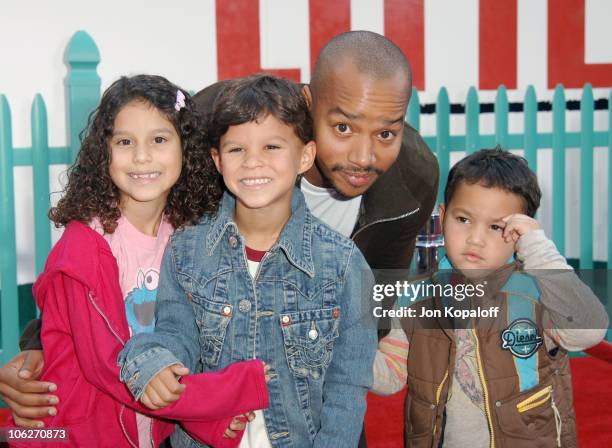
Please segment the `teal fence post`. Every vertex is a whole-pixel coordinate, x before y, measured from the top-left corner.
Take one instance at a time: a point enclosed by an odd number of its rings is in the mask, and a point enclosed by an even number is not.
[[[69,43],[65,55],[65,61],[68,66],[68,73],[65,80],[66,94],[66,103],[69,144],[71,154],[70,163],[75,160],[80,147],[79,133],[86,127],[89,115],[98,105],[100,98],[100,79],[96,71],[96,67],[100,61],[100,56],[97,46],[89,34],[83,31],[79,31],[74,34]]]
[[[466,153],[470,154],[480,149],[479,138],[479,123],[480,107],[476,90],[472,85],[468,92],[465,111],[466,111],[465,120],[466,118]]]
[[[14,202],[14,190],[12,128],[10,108],[4,95],[0,95],[0,230],[2,238],[2,250],[0,250],[1,312],[1,323],[2,346],[1,363],[5,364],[18,351],[19,329],[17,275]]]
[[[508,119],[509,109],[507,93],[506,89],[504,85],[499,85],[495,101],[495,129],[496,143],[502,146],[503,149],[508,150]]]
[[[529,85],[526,92],[524,102],[524,154],[527,161],[533,172],[537,174],[537,150],[538,146],[537,125],[537,101],[534,87]]]
[[[581,174],[580,181],[581,185],[580,204],[580,269],[593,269],[593,237],[592,235],[593,223],[593,120],[594,102],[592,88],[590,84],[586,84],[583,89],[580,108],[581,110],[581,129],[580,133],[581,157]]]
[[[50,205],[49,196],[49,157],[47,113],[45,104],[41,95],[37,93],[32,106],[31,117],[32,150],[33,172],[34,218],[35,242],[35,266],[37,275],[43,271],[46,258],[51,248],[51,232],[49,220],[47,214]]]
[[[411,126],[419,132],[420,126],[420,104],[419,97],[417,89],[413,87],[412,89],[411,98],[409,102],[406,119]]]
[[[553,154],[553,240],[561,254],[565,256],[565,157],[566,153],[565,148],[565,122],[566,104],[564,90],[562,85],[558,84],[555,89],[553,100],[553,144],[552,146]]]
[[[608,240],[607,267],[612,271],[612,110],[609,109],[612,105],[612,92],[611,90],[608,100],[609,107],[608,114],[608,186],[608,232],[607,230]]]
[[[439,164],[440,176],[437,200],[438,204],[444,203],[444,192],[446,185],[447,178],[450,167],[450,128],[449,124],[450,118],[450,104],[447,89],[442,87],[439,92],[437,99],[436,110],[436,150]]]

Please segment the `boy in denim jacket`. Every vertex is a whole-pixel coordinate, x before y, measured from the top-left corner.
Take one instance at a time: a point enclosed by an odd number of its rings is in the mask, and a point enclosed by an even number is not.
[[[212,121],[212,156],[227,188],[217,214],[204,216],[198,224],[175,233],[164,255],[158,297],[155,332],[132,338],[120,355],[121,377],[135,396],[161,407],[177,399],[184,390],[174,377],[177,363],[190,370],[214,371],[240,360],[258,358],[268,365],[270,406],[248,423],[240,447],[356,446],[365,410],[365,395],[372,382],[372,365],[377,343],[376,326],[367,296],[374,279],[366,262],[354,243],[313,217],[295,184],[298,177],[312,166],[315,153],[310,115],[304,97],[293,83],[268,76],[258,75],[231,83],[216,101]],[[173,435],[172,446],[198,446],[186,433],[177,430]]]

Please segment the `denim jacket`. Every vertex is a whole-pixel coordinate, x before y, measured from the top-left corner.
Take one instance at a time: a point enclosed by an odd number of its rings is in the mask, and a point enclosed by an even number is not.
[[[254,278],[249,274],[244,242],[233,219],[236,199],[226,192],[217,214],[204,216],[198,224],[175,232],[165,252],[157,297],[155,333],[137,335],[128,342],[120,355],[121,378],[137,398],[141,395],[149,380],[163,368],[178,361],[193,370],[214,371],[238,361],[257,358],[271,365],[269,386],[270,405],[264,412],[267,433],[273,447],[356,447],[366,407],[365,396],[372,383],[372,366],[377,344],[376,326],[368,293],[374,280],[366,261],[353,242],[334,231],[311,215],[301,192],[296,187],[292,196],[292,214],[277,242],[265,255]],[[184,432],[178,431],[173,435],[173,446],[198,446]]]

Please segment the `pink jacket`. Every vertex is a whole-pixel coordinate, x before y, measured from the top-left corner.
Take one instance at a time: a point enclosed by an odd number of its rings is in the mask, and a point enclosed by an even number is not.
[[[178,401],[158,411],[150,411],[134,399],[125,385],[119,381],[118,355],[129,336],[124,304],[118,280],[119,276],[117,264],[106,241],[97,233],[82,223],[72,221],[49,255],[43,272],[34,285],[34,296],[43,316],[41,337],[46,363],[40,380],[56,382],[59,400],[57,416],[45,418],[45,428],[69,428],[70,446],[138,447],[138,438],[135,411],[159,418],[154,420],[152,434],[154,446],[158,446],[173,430],[174,424],[161,418],[181,421],[184,427],[194,438],[216,447],[233,447],[239,444],[240,436],[233,440],[222,437],[233,416],[252,410],[266,408],[269,400],[262,364],[259,360],[236,363],[219,372],[185,376],[182,381],[187,387]],[[47,448],[55,444],[41,443]],[[32,442],[23,445],[33,447]]]

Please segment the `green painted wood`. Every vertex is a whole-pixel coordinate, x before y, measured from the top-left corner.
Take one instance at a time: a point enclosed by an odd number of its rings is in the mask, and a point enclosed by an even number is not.
[[[553,100],[553,135],[552,139],[553,161],[553,239],[560,253],[565,255],[565,161],[566,149],[565,136],[566,128],[565,124],[566,102],[562,84],[558,84],[555,89]]]
[[[590,84],[586,84],[583,89],[581,101],[581,178],[580,182],[581,186],[580,198],[580,269],[593,269],[593,264],[593,183],[594,179],[593,162],[593,141],[592,143],[594,103],[592,88]]]
[[[496,144],[502,145],[502,148],[507,149],[508,143],[508,121],[509,107],[506,87],[501,84],[498,88],[495,101],[495,130]]]
[[[41,95],[37,94],[34,100],[31,113],[31,124],[32,141],[34,213],[35,245],[35,259],[36,275],[42,273],[47,256],[51,248],[51,230],[47,213],[50,206],[49,193],[49,157],[47,115],[46,107]]]
[[[3,365],[18,352],[19,330],[17,275],[14,200],[14,188],[12,131],[11,114],[8,102],[4,95],[0,95],[0,230],[2,236],[2,250],[0,250],[0,270],[1,298],[0,302],[1,316],[0,320],[2,341],[2,351],[0,359]]]
[[[612,271],[612,111],[609,109],[612,104],[612,91],[611,91],[608,99],[609,103],[608,118],[608,140],[607,144],[608,148],[608,232],[607,230],[608,240],[607,267]],[[612,335],[609,329],[608,336],[610,341]],[[610,300],[609,306],[612,306],[612,300]],[[599,146],[606,146],[604,145],[596,145]]]
[[[450,104],[447,89],[442,87],[438,94],[436,106],[436,139],[435,143],[436,153],[438,158],[440,174],[437,198],[438,203],[444,203],[444,192],[450,167]]]
[[[410,100],[405,119],[412,127],[418,131],[420,128],[420,102],[418,93],[417,89],[413,87]]]
[[[478,95],[476,90],[472,85],[468,92],[465,109],[466,111],[465,117],[466,121],[465,149],[468,155],[480,149],[481,149],[481,142],[479,136],[479,123],[480,107],[478,99]]]
[[[96,68],[100,61],[100,56],[97,46],[89,34],[83,31],[77,31],[69,42],[65,56],[65,61],[68,67],[68,73],[65,80],[66,94],[66,107],[68,115],[68,127],[70,151],[70,164],[74,161],[80,148],[80,133],[86,128],[89,115],[98,105],[100,98],[100,79],[97,73]]]
[[[531,84],[527,89],[524,101],[524,154],[532,171],[537,174],[537,150],[538,146],[537,123],[537,101],[534,87]]]

